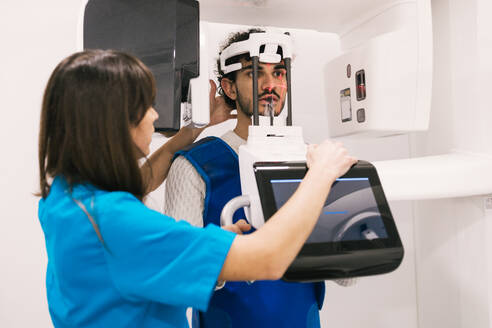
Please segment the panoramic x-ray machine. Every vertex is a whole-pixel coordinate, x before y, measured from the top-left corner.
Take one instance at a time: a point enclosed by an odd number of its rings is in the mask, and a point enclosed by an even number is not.
[[[249,137],[246,145],[240,147],[239,154],[242,195],[226,205],[222,217],[223,224],[232,224],[232,214],[239,208],[245,206],[247,218],[254,228],[260,228],[287,200],[295,190],[307,171],[305,158],[306,150],[301,127],[292,126],[291,75],[291,62],[293,51],[291,36],[287,34],[267,32],[251,34],[248,40],[234,43],[221,52],[220,61],[225,73],[242,69],[242,64],[229,60],[237,55],[249,54],[253,64],[253,91],[254,125],[249,127]],[[116,0],[91,0],[87,4],[83,21],[84,48],[108,48],[122,50],[138,56],[153,72],[159,90],[155,108],[162,114],[156,124],[157,131],[178,131],[180,106],[191,95],[194,104],[207,103],[208,76],[205,56],[200,59],[199,24],[199,3],[193,0],[148,1],[145,5],[138,5],[138,9]],[[324,206],[317,225],[297,257],[284,276],[284,280],[305,281],[346,278],[390,272],[398,267],[403,257],[403,248],[375,168],[369,163],[360,161],[347,174],[336,181]],[[273,64],[283,61],[286,68],[288,114],[286,120],[286,126],[273,126],[274,109],[271,102],[266,104],[262,114],[270,116],[270,126],[259,126],[258,93],[258,62]],[[206,124],[208,115],[201,115],[198,110],[188,108],[188,122],[198,126]],[[175,48],[167,48],[167,44],[173,44]],[[340,86],[331,83],[335,88]]]
[[[232,224],[232,218],[235,211],[244,206],[246,215],[253,227],[259,228],[283,205],[294,192],[307,171],[306,162],[306,145],[303,139],[302,127],[292,126],[291,75],[292,41],[288,34],[267,32],[251,34],[248,40],[232,44],[220,54],[220,60],[225,73],[242,69],[241,63],[226,64],[229,58],[248,53],[252,60],[253,76],[253,125],[249,127],[249,136],[246,145],[239,147],[239,161],[242,195],[233,199],[224,207],[221,217],[222,225]],[[282,279],[294,281],[310,281],[346,278],[386,273],[395,270],[402,261],[404,250],[375,168],[369,162],[359,161],[348,173],[336,180],[326,201],[318,222],[303,248]],[[260,126],[258,104],[258,62],[274,64],[283,60],[286,68],[288,114],[285,126]],[[273,117],[273,107],[267,103],[264,113]]]

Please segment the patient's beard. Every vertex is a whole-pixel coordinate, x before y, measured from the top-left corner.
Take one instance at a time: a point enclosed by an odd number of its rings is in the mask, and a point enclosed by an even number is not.
[[[247,117],[251,118],[253,116],[253,112],[252,97],[250,98],[243,97],[241,93],[237,89],[237,109],[244,113]],[[264,111],[265,110],[262,111],[260,105],[258,109],[259,111],[259,115],[263,115]],[[281,110],[284,106],[285,102],[285,98],[284,98],[281,105]],[[275,112],[275,116],[278,116],[280,113]]]
[[[252,103],[251,98],[243,98],[241,93],[240,93],[238,89],[237,94],[238,95],[237,102],[237,109],[239,110],[248,117],[251,118],[253,115]]]

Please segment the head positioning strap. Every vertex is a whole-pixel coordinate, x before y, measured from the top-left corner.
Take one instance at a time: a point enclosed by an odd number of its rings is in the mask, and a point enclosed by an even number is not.
[[[266,32],[262,33],[252,33],[249,35],[249,39],[233,43],[222,51],[220,55],[220,66],[222,70],[225,74],[242,69],[242,63],[232,63],[226,65],[227,60],[236,56],[244,54],[249,54],[250,57],[259,57],[259,61],[265,63],[278,63],[283,59],[288,58],[292,58],[293,53],[292,48],[292,41],[290,35],[271,32]],[[282,49],[283,57],[277,53],[279,47]],[[264,51],[260,53],[261,46],[264,46]]]

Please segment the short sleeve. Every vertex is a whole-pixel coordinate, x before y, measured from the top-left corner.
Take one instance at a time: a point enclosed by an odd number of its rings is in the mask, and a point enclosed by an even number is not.
[[[175,306],[189,306],[205,311],[224,262],[235,235],[211,224],[205,228],[197,228],[184,221],[177,221],[150,209],[130,194],[121,192],[112,192],[96,203],[97,220],[107,249],[106,256],[109,270],[116,287],[123,296],[136,301],[143,300],[151,300]]]

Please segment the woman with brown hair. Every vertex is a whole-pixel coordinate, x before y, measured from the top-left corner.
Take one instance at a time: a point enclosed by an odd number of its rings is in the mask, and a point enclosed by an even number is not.
[[[204,228],[196,228],[149,209],[142,202],[144,195],[164,181],[173,152],[194,140],[198,131],[183,130],[160,149],[140,169],[138,159],[147,156],[157,114],[152,106],[155,95],[155,83],[151,73],[138,59],[122,52],[94,50],[77,53],[63,60],[52,73],[44,94],[39,142],[40,188],[39,218],[45,235],[48,258],[46,282],[50,314],[56,327],[187,327],[186,306],[205,311],[217,280],[277,279],[281,277],[300,249],[312,230],[334,180],[345,173],[355,161],[340,144],[328,142],[308,147],[307,159],[309,170],[295,194],[260,230],[248,235],[235,235],[250,228],[244,221],[224,229],[211,225]]]

